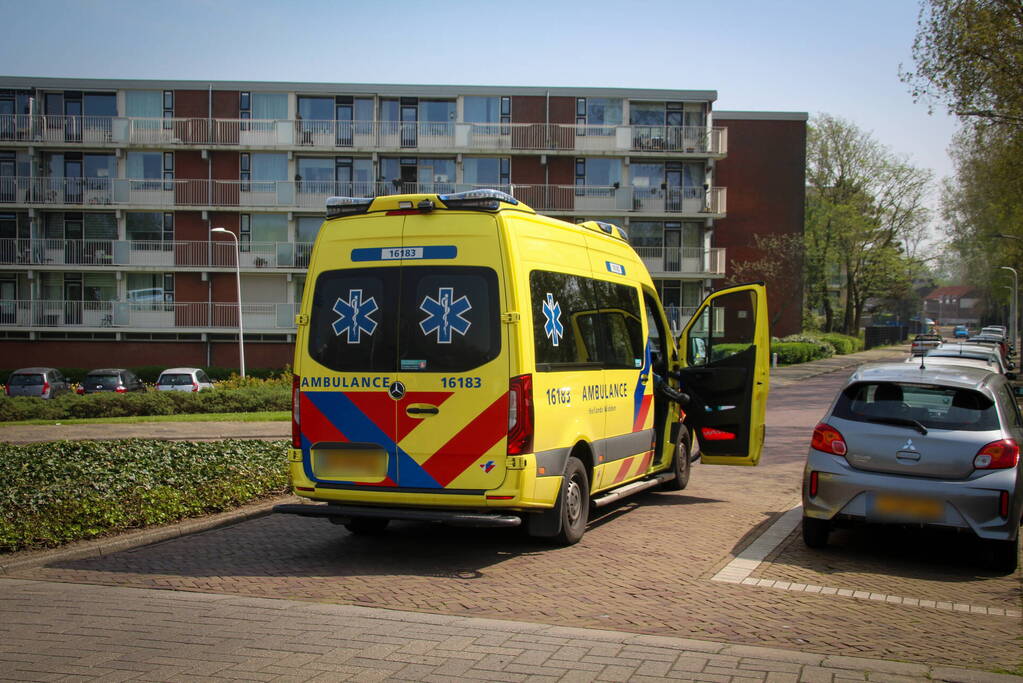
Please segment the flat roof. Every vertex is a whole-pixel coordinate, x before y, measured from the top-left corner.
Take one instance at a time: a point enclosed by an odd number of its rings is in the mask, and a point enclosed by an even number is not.
[[[385,84],[237,81],[145,79],[109,79],[46,77],[0,76],[0,87],[17,88],[104,90],[119,89],[142,89],[225,90],[276,92],[367,94],[405,96],[421,96],[425,94],[437,96],[476,95],[570,96],[589,96],[598,95],[658,100],[713,101],[717,100],[717,90],[678,90],[631,88],[474,85]]]
[[[808,113],[802,112],[762,111],[742,111],[714,110],[713,115],[715,119],[732,120],[780,120],[807,121],[809,117]]]

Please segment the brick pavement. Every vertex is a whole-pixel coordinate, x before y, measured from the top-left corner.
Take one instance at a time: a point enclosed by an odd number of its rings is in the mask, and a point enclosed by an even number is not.
[[[333,603],[440,614],[639,633],[733,645],[770,646],[795,655],[836,658],[858,655],[917,663],[912,666],[961,665],[986,669],[1017,669],[1022,663],[1019,620],[964,613],[939,613],[903,604],[873,604],[847,597],[814,595],[713,582],[708,580],[757,537],[772,520],[798,502],[799,479],[809,431],[844,376],[837,373],[796,381],[773,392],[769,409],[768,449],[759,469],[696,467],[690,489],[676,494],[653,493],[611,508],[594,521],[582,543],[571,548],[551,549],[524,538],[519,531],[457,529],[398,523],[388,535],[378,538],[353,537],[324,521],[273,516],[99,558],[63,561],[17,574],[24,578]],[[846,580],[882,581],[889,592],[958,596],[980,604],[1020,594],[1019,577],[972,576],[967,563],[955,564],[947,581],[927,574],[934,556],[895,555],[902,569],[889,571],[892,550],[881,548],[865,559],[849,551],[825,559],[822,570]],[[817,571],[818,557],[788,559],[802,547],[790,543],[777,551],[762,572]],[[797,672],[802,680],[838,680],[844,676],[816,670],[821,662]],[[900,680],[894,671],[875,671],[870,679]],[[717,673],[705,668],[698,673],[702,681]],[[640,672],[607,669],[635,679]],[[911,678],[930,674],[914,668]],[[741,672],[731,672],[734,681],[745,677]],[[762,672],[748,678],[765,680]]]
[[[839,683],[845,681],[953,681],[985,683],[1020,681],[1016,677],[943,666],[803,652],[607,630],[593,630],[531,623],[273,599],[0,578],[0,679],[23,681],[75,680],[134,681],[427,681],[443,683],[453,680],[514,681],[686,681],[796,683]]]

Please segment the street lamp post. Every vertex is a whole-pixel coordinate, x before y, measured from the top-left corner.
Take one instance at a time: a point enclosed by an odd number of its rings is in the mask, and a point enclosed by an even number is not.
[[[210,233],[221,233],[229,235],[234,242],[236,255],[236,273],[237,295],[238,317],[240,370],[241,377],[245,378],[246,374],[245,367],[243,322],[241,294],[240,265],[240,245],[237,236],[232,232],[222,227],[216,227],[211,229]]]
[[[1013,292],[1010,310],[1010,314],[1012,321],[1012,333],[1011,337],[1014,348],[1019,349],[1018,326],[1018,307],[1019,289],[1018,274],[1015,268],[1006,266],[1002,266],[998,268],[1010,271],[1013,276]]]

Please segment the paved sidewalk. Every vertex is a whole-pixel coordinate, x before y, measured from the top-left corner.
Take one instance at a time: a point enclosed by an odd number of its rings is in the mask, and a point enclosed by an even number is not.
[[[770,648],[622,632],[273,599],[0,578],[0,678],[12,680],[100,679],[106,681],[138,680],[429,681],[475,680],[496,681],[694,681],[797,683],[827,683],[850,680],[895,681],[1019,682],[1019,677],[941,666],[799,652]],[[508,590],[529,590],[525,584]]]
[[[894,346],[880,347],[856,353],[843,355],[837,355],[830,358],[795,365],[772,368],[770,378],[771,386],[785,386],[827,373],[841,371],[850,371],[861,364],[878,361],[901,361],[906,359],[910,352],[909,344]]]

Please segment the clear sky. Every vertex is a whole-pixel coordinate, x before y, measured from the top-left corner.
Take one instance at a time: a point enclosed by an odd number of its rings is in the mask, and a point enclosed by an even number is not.
[[[942,111],[929,116],[925,104],[915,104],[898,77],[899,63],[912,68],[911,49],[919,6],[916,0],[674,0],[561,2],[557,0],[488,1],[342,0],[169,0],[0,0],[7,29],[0,45],[0,74],[22,76],[360,83],[398,83],[614,87],[717,90],[717,109],[822,112],[847,118],[917,166],[932,169],[939,178],[953,173],[946,151],[956,123]]]

